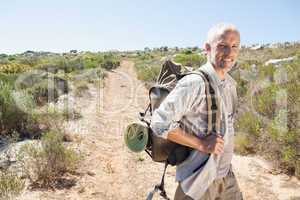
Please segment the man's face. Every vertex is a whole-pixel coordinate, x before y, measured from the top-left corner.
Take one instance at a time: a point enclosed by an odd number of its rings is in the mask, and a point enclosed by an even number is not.
[[[239,51],[240,37],[238,33],[234,31],[227,31],[211,45],[207,44],[206,47],[207,52],[209,56],[210,61],[214,66],[217,70],[223,70],[226,72],[230,71],[230,70],[234,65],[236,61]]]

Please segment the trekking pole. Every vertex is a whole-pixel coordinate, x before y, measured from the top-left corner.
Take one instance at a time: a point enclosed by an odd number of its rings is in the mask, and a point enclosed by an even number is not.
[[[147,200],[152,200],[155,193],[159,191],[159,190],[161,191],[160,196],[161,196],[166,200],[170,200],[166,193],[165,189],[164,188],[164,179],[166,171],[168,164],[168,162],[165,162],[165,165],[163,175],[161,181],[161,183],[160,184],[155,186],[154,188],[155,189],[150,192],[149,193],[146,199]]]

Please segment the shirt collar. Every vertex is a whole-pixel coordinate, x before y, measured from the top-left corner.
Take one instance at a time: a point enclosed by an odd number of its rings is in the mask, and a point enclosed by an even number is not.
[[[210,62],[207,62],[207,63],[199,68],[199,70],[202,70],[207,73],[214,83],[214,84],[218,86],[222,85],[227,82],[228,77],[225,74],[225,80],[223,81],[220,79],[216,71],[213,66]]]

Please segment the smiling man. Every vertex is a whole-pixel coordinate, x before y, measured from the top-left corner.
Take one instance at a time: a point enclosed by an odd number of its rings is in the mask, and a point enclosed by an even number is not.
[[[208,34],[207,40],[205,47],[207,54],[207,63],[199,68],[206,73],[215,92],[219,103],[220,118],[218,129],[210,134],[208,134],[208,124],[207,102],[204,81],[201,76],[195,74],[187,75],[178,82],[176,86],[161,104],[159,108],[154,111],[151,122],[151,127],[154,133],[159,136],[180,144],[192,148],[190,155],[184,162],[177,166],[176,173],[176,179],[179,183],[175,195],[175,200],[239,200],[243,198],[231,166],[234,146],[234,127],[233,129],[234,116],[237,102],[236,87],[236,83],[228,73],[235,64],[239,52],[240,42],[240,36],[239,32],[234,25],[222,23],[212,27]]]

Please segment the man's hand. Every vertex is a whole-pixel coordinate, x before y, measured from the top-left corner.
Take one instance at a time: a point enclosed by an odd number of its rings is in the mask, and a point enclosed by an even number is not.
[[[168,138],[169,140],[182,145],[187,146],[202,152],[206,153],[210,153],[218,155],[223,153],[224,146],[224,142],[223,138],[219,135],[213,134],[211,134],[205,138],[201,139],[191,134],[186,133],[179,127],[168,133]]]
[[[201,141],[202,144],[199,146],[198,150],[206,153],[210,153],[214,154],[219,155],[223,153],[224,146],[224,142],[223,138],[220,135],[212,134],[203,139]]]

